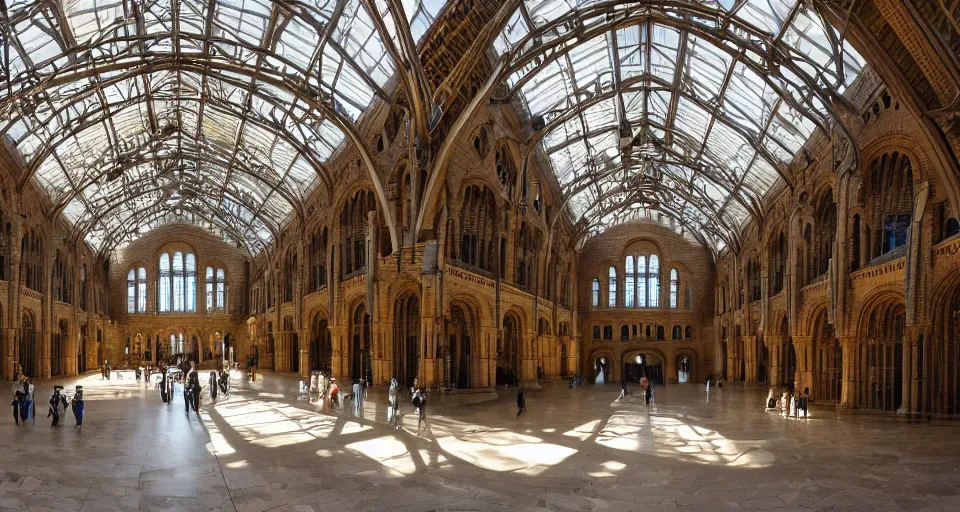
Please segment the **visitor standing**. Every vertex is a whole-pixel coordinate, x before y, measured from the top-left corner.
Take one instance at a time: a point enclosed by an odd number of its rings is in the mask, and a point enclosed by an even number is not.
[[[362,387],[359,379],[354,379],[352,386],[352,392],[354,404],[354,413],[357,417],[361,414],[362,408]]]
[[[22,378],[18,376],[13,385],[13,400],[11,404],[15,422],[19,427],[20,423],[20,417],[23,403],[25,399],[26,392],[23,386]]]
[[[199,413],[200,394],[202,390],[199,380],[198,372],[195,370],[194,363],[190,363],[190,370],[185,380],[184,389],[184,397],[189,399],[186,405],[186,411],[188,415],[191,407],[198,415]]]
[[[388,424],[392,424],[397,428],[399,428],[398,419],[398,391],[399,385],[396,378],[392,378],[388,392],[388,400],[389,404],[388,417]]]
[[[30,378],[24,376],[24,385],[25,397],[23,407],[21,413],[21,418],[25,423],[28,418],[33,418],[35,425],[35,406],[34,397],[35,387]]]
[[[75,394],[71,401],[72,410],[76,421],[75,428],[80,429],[82,428],[83,416],[84,410],[83,389],[81,385],[77,385],[75,389]]]
[[[61,420],[66,410],[67,402],[66,397],[62,394],[63,386],[56,385],[49,401],[49,406],[48,417],[52,417],[52,427],[62,426]]]
[[[339,393],[339,387],[337,383],[335,378],[332,378],[330,387],[329,392],[329,397],[327,406],[329,411],[332,412],[334,405],[338,405]]]
[[[160,392],[161,401],[166,404],[169,403],[170,398],[168,388],[168,372],[165,366],[161,365],[159,369],[161,374],[160,380],[158,385]]]
[[[517,416],[521,414],[526,411],[525,404],[525,399],[523,391],[522,386],[518,386],[517,399],[517,405],[518,409]]]
[[[212,402],[215,402],[217,397],[219,387],[217,383],[217,371],[210,371],[209,376],[209,391]]]

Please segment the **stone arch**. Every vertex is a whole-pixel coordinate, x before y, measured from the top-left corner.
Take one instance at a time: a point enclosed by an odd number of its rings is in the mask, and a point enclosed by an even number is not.
[[[857,329],[857,344],[853,349],[853,372],[852,379],[854,387],[854,398],[853,402],[855,407],[895,411],[903,404],[903,382],[910,377],[904,374],[903,359],[906,330],[906,306],[902,294],[888,289],[875,292],[864,303],[859,315]]]
[[[349,378],[354,379],[368,378],[372,382],[372,361],[371,357],[372,339],[372,320],[367,308],[366,300],[354,300],[352,307],[348,311],[348,352],[347,366],[349,370]]]
[[[926,382],[926,389],[922,386],[916,391],[920,403],[915,406],[915,410],[935,414],[960,414],[960,347],[960,273],[954,272],[938,282],[934,290],[932,303],[933,321],[929,339],[925,341],[922,334],[917,339],[917,351],[920,359],[915,366],[918,372],[917,379],[920,383]]]
[[[619,363],[624,373],[623,378],[629,382],[634,382],[638,383],[642,377],[646,377],[653,384],[661,386],[665,384],[665,374],[668,364],[668,360],[663,351],[658,349],[648,348],[625,350],[621,355]],[[642,364],[636,363],[636,356],[642,356]]]
[[[812,334],[815,330],[814,323],[820,313],[826,311],[826,308],[830,306],[830,299],[828,295],[803,304],[799,317],[799,321],[795,323],[794,330],[797,335],[802,335],[807,336]]]
[[[467,389],[474,387],[479,377],[479,346],[481,342],[479,338],[479,315],[471,301],[461,298],[451,300],[446,328],[447,338],[441,348],[441,354],[446,361],[445,382],[447,388]]]
[[[677,383],[699,382],[700,368],[699,356],[695,350],[688,348],[680,348],[673,351],[672,356],[675,364]]]
[[[833,325],[829,324],[827,306],[817,308],[812,327],[808,332],[811,337],[811,356],[812,360],[809,365],[812,376],[812,392],[811,399],[819,401],[829,401],[836,402],[840,400],[842,381],[843,355]]]
[[[393,326],[393,339],[391,355],[393,371],[391,377],[397,378],[400,385],[404,388],[412,387],[417,379],[421,357],[421,312],[420,295],[409,287],[405,288],[393,302],[392,312]]]
[[[39,353],[39,327],[37,323],[37,317],[34,311],[28,308],[23,308],[21,313],[17,360],[20,365],[21,371],[24,374],[31,377],[39,377],[41,372],[38,359]]]
[[[617,367],[620,361],[614,357],[614,350],[607,348],[601,348],[592,350],[586,364],[589,365],[585,374],[589,375],[589,382],[592,383],[602,384],[615,382],[619,375],[619,370]],[[600,380],[600,374],[601,370],[603,371],[602,380]]]
[[[313,372],[317,371],[322,372],[327,376],[331,375],[332,367],[332,337],[329,327],[328,315],[326,309],[318,306],[312,309],[308,317],[310,321],[309,371]]]
[[[913,168],[913,179],[914,185],[918,185],[924,181],[927,171],[931,167],[931,163],[922,145],[914,138],[900,134],[885,134],[878,137],[863,146],[861,152],[862,172],[867,172],[869,168],[869,163],[886,153],[897,152],[909,158]]]
[[[496,379],[497,385],[516,385],[522,377],[522,366],[523,342],[525,338],[526,313],[521,307],[513,306],[504,315],[502,323],[501,336],[497,346]]]

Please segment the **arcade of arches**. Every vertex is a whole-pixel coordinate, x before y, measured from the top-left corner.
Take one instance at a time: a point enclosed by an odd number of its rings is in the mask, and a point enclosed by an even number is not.
[[[582,376],[591,383],[649,380],[666,385],[703,382],[711,378],[810,390],[814,402],[911,414],[960,414],[960,116],[960,32],[956,2],[778,2],[612,2],[562,1],[342,2],[331,11],[266,1],[257,13],[232,4],[216,9],[180,2],[165,10],[152,4],[91,18],[100,3],[82,0],[67,4],[17,1],[6,15],[0,115],[0,375],[66,376],[95,370],[105,359],[116,367],[183,356],[204,367],[224,358],[303,376],[315,371],[381,385],[392,379],[450,393]],[[219,20],[231,11],[246,22]]]

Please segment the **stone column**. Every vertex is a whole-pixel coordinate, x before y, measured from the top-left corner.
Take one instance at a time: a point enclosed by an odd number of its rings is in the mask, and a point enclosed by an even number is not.
[[[805,387],[813,388],[812,380],[813,378],[811,365],[812,361],[812,336],[794,336],[793,339],[797,360],[797,369],[795,379],[795,392],[802,392]]]
[[[346,326],[331,326],[329,329],[331,334],[332,354],[332,366],[331,371],[332,377],[341,381],[341,387],[345,385],[346,380],[349,376],[348,346],[347,339],[348,335]]]
[[[309,377],[310,371],[310,332],[308,328],[304,328],[299,331],[299,334],[300,364],[299,365],[301,377]]]
[[[537,382],[536,365],[536,346],[538,337],[535,328],[536,321],[531,321],[533,329],[528,329],[525,336],[521,336],[520,343],[521,365],[519,379],[524,385],[535,386]]]
[[[838,337],[841,346],[843,362],[842,371],[842,382],[840,406],[850,408],[854,406],[856,385],[855,376],[855,371],[857,362],[856,357],[856,347],[857,343],[856,336],[847,335]]]
[[[480,352],[479,377],[478,388],[495,387],[496,357],[496,345],[497,329],[493,326],[481,326],[480,333],[481,340],[478,348]]]
[[[920,398],[919,393],[920,373],[919,337],[924,335],[920,328],[908,328],[905,334],[902,366],[903,370],[902,389],[902,398],[901,405],[897,412],[898,415],[905,415],[912,416],[920,410]]]
[[[745,353],[744,354],[746,360],[745,369],[746,374],[744,380],[746,382],[757,382],[757,372],[758,362],[756,357],[757,349],[757,337],[753,335],[743,337],[744,349]]]

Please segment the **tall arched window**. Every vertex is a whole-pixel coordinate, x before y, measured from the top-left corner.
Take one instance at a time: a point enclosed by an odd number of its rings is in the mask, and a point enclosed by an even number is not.
[[[206,267],[206,308],[208,312],[226,312],[225,280],[225,274],[223,268]]]
[[[627,255],[625,263],[625,298],[624,303],[625,307],[635,307],[635,284],[634,259],[632,255]]]
[[[135,270],[131,269],[128,274],[127,285],[127,307],[128,313],[135,313],[136,311],[135,305],[136,293],[136,285]]]
[[[648,303],[649,307],[656,308],[660,307],[659,305],[660,287],[660,273],[658,256],[654,254],[650,258],[648,278]]]
[[[138,269],[131,269],[128,273],[127,307],[128,313],[146,313],[146,270],[143,266]]]
[[[675,309],[678,307],[678,292],[679,284],[678,273],[677,269],[671,269],[670,276],[670,308]]]
[[[647,271],[646,256],[638,256],[637,265],[637,274],[638,278],[637,291],[638,298],[637,305],[639,307],[647,307],[648,303],[647,298]]]
[[[168,253],[163,253],[160,258],[159,269],[158,312],[169,312],[171,304],[171,290],[170,257]]]
[[[140,267],[137,271],[137,308],[138,312],[146,312],[147,306],[146,302],[147,286],[147,273],[145,267]]]
[[[177,251],[172,254],[168,253],[161,254],[160,263],[158,311],[163,312],[196,312],[196,259],[194,253],[184,253]]]
[[[614,267],[610,267],[609,270],[608,295],[608,307],[616,307],[617,287],[617,276],[616,271]]]
[[[599,307],[600,299],[600,284],[598,279],[594,279],[592,283],[592,306],[595,308]]]

